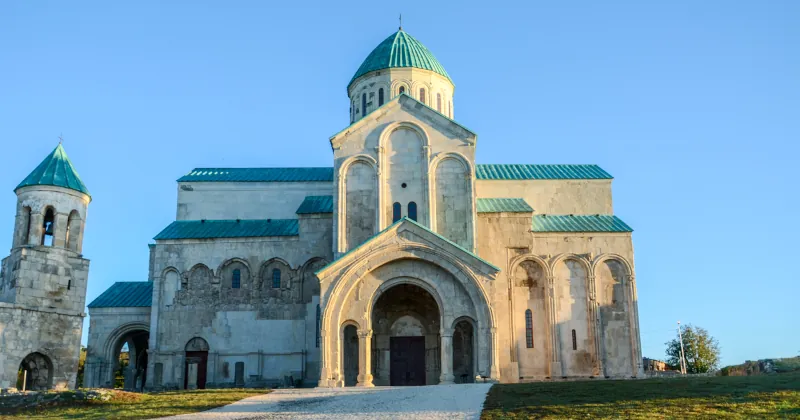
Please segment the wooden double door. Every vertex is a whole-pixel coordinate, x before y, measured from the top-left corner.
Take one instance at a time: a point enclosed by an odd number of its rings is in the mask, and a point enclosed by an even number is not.
[[[425,360],[425,337],[417,336],[411,337],[390,337],[390,386],[419,386],[426,385]]]

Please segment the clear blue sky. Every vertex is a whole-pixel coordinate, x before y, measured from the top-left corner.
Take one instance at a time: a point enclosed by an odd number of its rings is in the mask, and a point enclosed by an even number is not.
[[[797,266],[799,247],[797,175],[800,129],[800,1],[644,1],[564,2],[459,2],[458,8],[433,1],[377,2],[265,2],[261,1],[3,2],[0,8],[0,149],[3,153],[0,188],[0,239],[11,243],[16,198],[12,190],[64,136],[66,150],[92,194],[83,252],[91,261],[87,303],[116,281],[146,281],[150,239],[175,218],[176,179],[196,166],[331,166],[329,136],[348,125],[347,83],[368,53],[397,27],[397,14],[403,12],[404,28],[437,55],[457,85],[454,106],[456,119],[478,133],[478,163],[596,163],[614,175],[614,212],[633,227],[644,356],[664,358],[664,342],[673,337],[676,320],[703,326],[720,340],[723,363],[799,354],[800,282]]]

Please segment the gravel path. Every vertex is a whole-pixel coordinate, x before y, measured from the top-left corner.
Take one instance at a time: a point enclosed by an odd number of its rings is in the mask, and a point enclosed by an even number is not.
[[[206,412],[177,416],[167,418],[172,420],[205,419],[234,419],[238,420],[263,419],[399,419],[407,420],[422,419],[478,419],[487,393],[492,384],[466,384],[464,385],[442,385],[414,387],[336,388],[293,389],[277,390],[268,394],[247,398],[232,404]]]

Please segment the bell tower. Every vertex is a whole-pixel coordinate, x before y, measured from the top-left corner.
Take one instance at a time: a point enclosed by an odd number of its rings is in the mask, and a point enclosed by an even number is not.
[[[61,143],[16,187],[17,203],[16,219],[10,255],[3,260],[0,272],[0,329],[4,330],[5,340],[0,340],[0,388],[19,386],[17,375],[18,370],[28,371],[26,389],[74,388],[76,378],[84,313],[89,261],[82,256],[83,235],[90,195],[68,158]]]

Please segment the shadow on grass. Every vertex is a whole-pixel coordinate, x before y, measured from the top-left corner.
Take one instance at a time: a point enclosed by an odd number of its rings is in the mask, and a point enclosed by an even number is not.
[[[181,414],[186,414],[213,409],[253,396],[262,395],[270,391],[265,389],[223,389],[217,390],[183,391],[171,391],[143,394],[115,391],[113,397],[107,401],[71,401],[61,404],[31,409],[18,410],[12,413],[4,413],[7,417],[0,416],[4,419],[29,418],[100,419],[135,419],[150,418]]]
[[[496,385],[490,390],[484,405],[484,418],[514,413],[530,416],[554,416],[575,415],[612,416],[667,415],[683,414],[706,415],[711,411],[716,415],[736,415],[744,409],[757,413],[789,415],[797,412],[800,401],[800,374],[741,377],[710,377],[600,381],[558,382]]]

